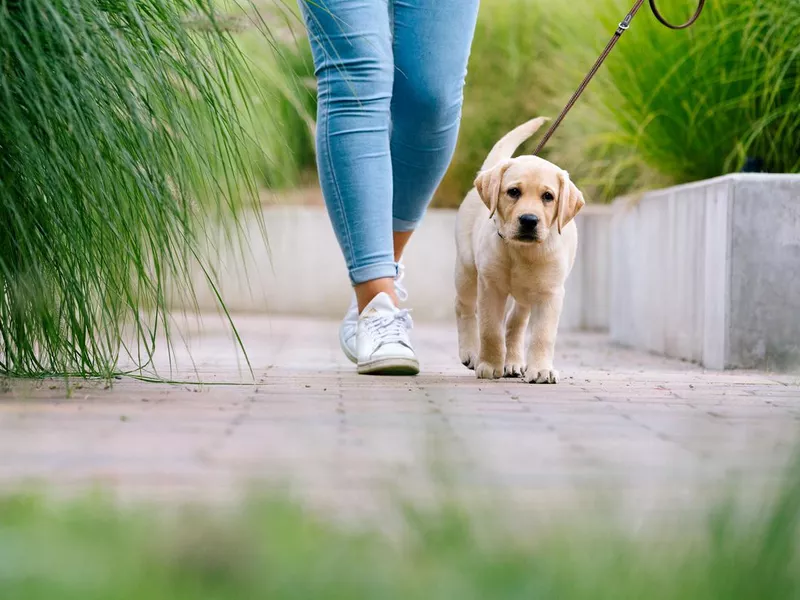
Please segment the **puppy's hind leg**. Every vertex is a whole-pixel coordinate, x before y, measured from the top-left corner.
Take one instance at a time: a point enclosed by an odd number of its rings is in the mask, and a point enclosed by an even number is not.
[[[515,301],[506,323],[506,353],[504,371],[504,377],[518,377],[524,374],[525,367],[524,363],[525,345],[525,333],[531,313],[530,307],[521,305]]]
[[[459,352],[459,357],[463,365],[472,370],[476,369],[479,349],[479,338],[477,318],[476,314],[477,308],[477,271],[474,266],[459,263],[456,267],[455,281],[456,285],[456,300],[455,309],[457,321]]]

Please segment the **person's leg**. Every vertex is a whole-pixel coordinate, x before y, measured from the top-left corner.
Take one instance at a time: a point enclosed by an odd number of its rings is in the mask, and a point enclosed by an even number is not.
[[[393,244],[395,261],[399,263],[402,257],[405,248],[413,232],[412,230],[407,231],[393,231]]]
[[[381,291],[394,298],[394,281],[397,271],[393,250],[392,229],[392,168],[390,152],[390,107],[394,74],[388,0],[299,0],[310,38],[318,84],[317,157],[320,180],[327,208],[358,298],[359,312]]]
[[[459,128],[467,63],[477,18],[479,0],[393,0],[393,41],[395,72],[391,114],[392,118],[391,153],[393,172],[393,221],[395,257],[399,258],[411,234],[421,219],[452,158]]]
[[[390,109],[394,70],[388,0],[300,0],[311,42],[318,85],[317,161],[325,201],[355,289],[358,305],[354,320],[349,309],[340,329],[340,342],[348,357],[358,364],[358,373],[393,374],[417,374],[419,366],[408,336],[411,322],[408,312],[398,309],[394,283],[398,270],[393,253],[392,224],[392,167],[390,153]]]

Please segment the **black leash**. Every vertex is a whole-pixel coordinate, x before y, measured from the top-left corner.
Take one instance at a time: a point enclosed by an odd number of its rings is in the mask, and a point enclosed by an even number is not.
[[[633,19],[646,0],[637,0],[635,5],[620,24],[605,49],[579,87],[560,114],[548,130],[535,150],[533,155],[538,155],[585,90],[621,37],[629,28]],[[680,25],[675,25],[667,21],[656,7],[656,0],[649,0],[649,4],[656,19],[665,26],[674,30],[681,30],[691,27],[699,18],[704,8],[706,0],[698,0],[698,7],[693,16],[686,22]]]

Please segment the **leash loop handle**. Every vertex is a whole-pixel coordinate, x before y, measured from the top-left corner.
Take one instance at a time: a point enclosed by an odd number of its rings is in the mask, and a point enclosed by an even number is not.
[[[580,85],[578,89],[572,96],[565,107],[542,138],[533,154],[538,155],[543,149],[561,123],[575,104],[600,68],[621,37],[630,27],[632,21],[646,0],[637,0],[631,10],[620,24],[604,50]],[[704,9],[706,0],[698,0],[698,6],[692,17],[685,23],[678,25],[668,22],[656,6],[656,0],[649,0],[650,7],[656,19],[667,28],[674,30],[681,30],[689,28],[696,23]]]
[[[689,28],[697,22],[704,8],[706,0],[699,0],[697,9],[691,18],[686,22],[680,25],[674,25],[665,19],[656,6],[656,0],[649,0],[650,7],[654,15],[659,22],[666,27],[673,30],[681,30]]]

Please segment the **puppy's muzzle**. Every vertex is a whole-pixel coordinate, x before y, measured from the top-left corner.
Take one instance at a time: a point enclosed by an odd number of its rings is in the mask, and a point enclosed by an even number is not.
[[[537,233],[537,229],[539,222],[539,218],[534,214],[524,214],[519,216],[518,221],[518,228],[516,238],[518,241],[531,242],[536,241],[538,237]]]

